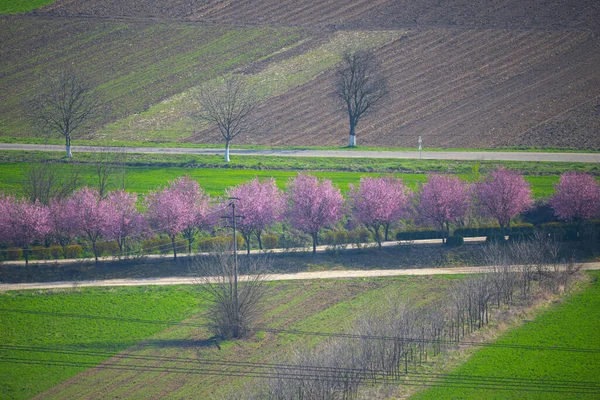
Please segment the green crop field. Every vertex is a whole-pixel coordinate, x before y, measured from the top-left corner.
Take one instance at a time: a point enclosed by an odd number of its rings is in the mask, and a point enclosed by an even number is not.
[[[146,398],[167,390],[170,396],[204,398],[217,396],[229,387],[242,387],[246,379],[168,372],[169,367],[195,367],[197,358],[262,362],[277,354],[285,354],[294,346],[311,344],[323,338],[285,334],[260,334],[249,340],[221,343],[218,351],[207,331],[200,326],[206,299],[193,287],[176,286],[157,288],[150,287],[105,289],[91,288],[60,291],[26,291],[0,293],[0,312],[3,326],[0,332],[0,372],[3,378],[0,387],[3,398],[28,398],[49,389],[44,395],[53,398],[112,397],[116,396]],[[272,328],[333,332],[343,330],[360,312],[390,296],[398,295],[402,298],[428,302],[439,298],[455,277],[416,277],[411,278],[271,283],[261,323]],[[126,349],[126,355],[145,358],[140,360],[129,357],[109,358]],[[187,318],[188,325],[169,326],[165,321],[177,322]],[[102,362],[106,368],[93,368],[85,373],[81,372]],[[152,371],[148,367],[162,367],[162,371]],[[186,360],[192,360],[194,364],[186,364]]]
[[[55,0],[0,0],[0,14],[14,14],[27,12],[36,9],[45,5],[53,2]]]
[[[167,167],[155,166],[126,166],[126,189],[138,193],[143,194],[163,186],[169,181],[181,176],[189,176],[197,180],[202,188],[212,195],[218,196],[223,194],[225,189],[248,181],[256,177],[261,178],[275,178],[279,187],[284,188],[289,179],[297,175],[299,171],[290,171],[255,169],[201,168]],[[6,192],[19,194],[25,181],[26,163],[0,163],[0,188]],[[362,176],[379,176],[384,173],[369,172],[314,171],[307,170],[303,172],[323,178],[331,179],[343,192],[347,191],[350,184],[358,184]],[[531,183],[534,197],[547,197],[554,193],[554,184],[558,182],[558,176],[554,175],[544,176],[536,176],[532,175],[525,178]],[[394,173],[393,175],[401,178],[412,190],[416,189],[417,185],[426,181],[426,173]],[[83,165],[81,169],[84,182],[90,185],[94,184],[93,166]],[[473,176],[469,174],[458,174],[462,179],[472,180]],[[68,170],[66,165],[57,165],[58,170]]]
[[[482,376],[488,378],[502,378],[515,379],[512,388],[487,382],[490,388],[457,387],[448,381],[442,381],[439,387],[433,388],[416,396],[417,399],[499,399],[516,398],[539,399],[584,399],[597,398],[600,388],[600,338],[598,334],[600,330],[600,273],[594,271],[591,275],[593,282],[588,289],[564,300],[560,303],[551,305],[548,310],[523,326],[506,334],[495,343],[502,345],[515,345],[527,347],[520,349],[515,349],[496,347],[488,347],[476,352],[470,360],[453,372],[453,376]],[[548,385],[555,385],[557,390],[543,391],[533,383],[527,383],[528,379],[541,380]],[[571,392],[560,392],[560,386],[570,386]],[[590,349],[590,351],[576,351],[572,349]],[[587,390],[595,389],[594,394]]]
[[[28,398],[86,369],[85,365],[79,367],[77,363],[99,363],[108,357],[134,345],[140,341],[165,329],[164,321],[180,321],[191,316],[205,303],[202,297],[190,287],[142,287],[144,288],[87,289],[68,291],[10,292],[0,295],[0,312],[2,323],[0,331],[0,374],[3,378],[0,382],[0,398]],[[63,349],[65,353],[46,353],[42,351],[29,351],[34,348]],[[79,350],[107,353],[103,356],[77,355]],[[53,361],[74,364],[54,367],[43,363]],[[140,323],[135,320],[148,320],[154,323]],[[57,314],[72,314],[72,317],[61,317]],[[10,349],[5,346],[22,347],[22,349]],[[7,358],[14,358],[16,362],[10,362]],[[86,318],[99,315],[101,318]]]

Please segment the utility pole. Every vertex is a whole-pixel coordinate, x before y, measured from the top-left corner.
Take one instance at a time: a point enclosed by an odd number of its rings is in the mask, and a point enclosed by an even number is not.
[[[236,222],[238,218],[245,218],[244,216],[236,215],[235,210],[236,202],[240,198],[230,197],[230,202],[226,207],[231,207],[232,211],[231,217],[226,215],[221,218],[230,219],[230,217],[232,222],[231,226],[233,230],[233,257],[234,265],[233,270],[232,285],[231,289],[233,294],[234,308],[234,313],[236,324],[236,331],[239,327],[239,311],[238,288],[237,253],[236,226]],[[237,337],[237,331],[236,334]]]

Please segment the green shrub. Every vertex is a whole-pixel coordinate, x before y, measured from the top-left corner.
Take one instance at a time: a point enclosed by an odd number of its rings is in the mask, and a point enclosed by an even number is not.
[[[319,240],[320,244],[329,245],[335,244],[335,232],[333,231],[325,231],[321,236]]]
[[[232,236],[218,236],[216,237],[200,239],[198,242],[197,249],[202,252],[208,252],[215,251],[223,249],[230,249],[232,246],[233,240]],[[240,249],[244,246],[245,242],[241,235],[236,235],[237,248]]]
[[[417,229],[413,230],[405,231],[400,231],[396,233],[396,240],[414,240],[435,239],[442,239],[443,235],[442,231],[440,231],[429,229]]]
[[[494,233],[489,234],[486,238],[486,243],[491,244],[501,244],[505,243],[506,240],[504,235],[499,233],[494,232]]]
[[[371,233],[368,229],[364,228],[358,228],[360,229],[355,229],[348,232],[348,241],[353,244],[358,245],[372,241],[372,237]]]
[[[446,246],[453,247],[458,247],[463,245],[464,244],[464,240],[462,236],[454,235],[446,238]]]
[[[273,249],[277,248],[279,239],[278,236],[274,235],[262,235],[261,238],[262,245],[264,249]]]
[[[96,249],[98,253],[98,255],[103,256],[115,256],[119,255],[120,251],[118,244],[116,241],[112,241],[108,242],[98,242],[96,245]]]
[[[78,245],[67,245],[64,250],[64,254],[65,258],[69,259],[73,258],[77,258],[81,257],[83,253],[83,249],[82,246]]]
[[[157,253],[166,254],[172,251],[172,244],[170,238],[153,238],[151,239],[143,240],[142,243],[143,252],[146,254],[153,254]]]
[[[349,236],[347,231],[343,230],[337,230],[339,231],[335,231],[335,243],[336,245],[347,244],[349,239]]]
[[[10,247],[6,250],[6,259],[12,261],[18,260],[22,257],[23,253],[22,248]]]
[[[50,259],[52,255],[51,252],[50,248],[49,248],[42,246],[34,246],[31,250],[31,256],[36,259],[41,260],[46,260]]]
[[[62,246],[58,245],[53,245],[49,247],[49,248],[51,256],[54,259],[58,259],[64,257],[64,250]]]

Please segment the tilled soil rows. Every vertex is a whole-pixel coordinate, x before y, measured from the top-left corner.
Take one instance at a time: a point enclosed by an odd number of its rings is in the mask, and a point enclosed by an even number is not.
[[[462,147],[481,148],[505,146],[544,146],[600,149],[600,137],[596,128],[600,125],[599,99],[600,93],[600,45],[596,37],[588,33],[569,31],[540,32],[511,30],[472,30],[428,29],[411,31],[401,39],[385,47],[377,53],[389,85],[389,97],[377,112],[360,122],[358,128],[359,145],[378,146],[416,147],[418,136],[422,136],[425,147]],[[254,127],[249,133],[236,139],[237,143],[287,145],[342,145],[346,143],[348,126],[343,109],[336,105],[333,92],[335,73],[331,71],[317,77],[310,82],[262,104],[255,116]],[[218,133],[211,131],[198,133],[192,140],[202,142],[219,142]]]

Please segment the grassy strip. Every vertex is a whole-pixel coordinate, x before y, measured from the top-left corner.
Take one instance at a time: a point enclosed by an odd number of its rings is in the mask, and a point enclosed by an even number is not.
[[[395,170],[389,170],[385,172],[320,171],[309,168],[294,168],[294,170],[250,169],[240,169],[162,166],[157,164],[149,166],[126,166],[126,189],[142,194],[164,185],[170,180],[186,175],[198,180],[202,188],[212,195],[222,195],[225,189],[248,181],[255,177],[264,178],[275,178],[279,187],[284,188],[288,179],[296,176],[299,170],[313,174],[321,178],[331,179],[345,193],[348,189],[350,184],[358,184],[362,176],[378,176]],[[28,164],[24,163],[0,163],[0,188],[6,192],[19,193],[25,181],[25,170]],[[554,191],[553,185],[558,181],[558,176],[554,175],[545,176],[529,175],[525,177],[531,184],[535,198],[550,196]],[[426,181],[426,174],[414,172],[407,173],[392,173],[401,178],[413,191],[417,185]],[[93,186],[96,182],[92,165],[83,165],[81,169],[84,182]],[[469,174],[458,174],[463,178],[470,181],[475,179],[477,175]],[[67,165],[60,165],[59,169],[66,169]]]
[[[460,375],[543,380],[550,383],[554,380],[567,381],[576,384],[580,382],[591,382],[595,385],[600,385],[600,360],[598,332],[600,328],[600,319],[597,311],[600,307],[600,272],[590,272],[593,282],[588,289],[573,296],[558,304],[553,304],[548,311],[540,315],[534,320],[508,333],[496,342],[496,344],[568,348],[592,348],[597,352],[585,353],[568,351],[545,351],[533,349],[516,349],[496,347],[482,349],[474,354],[472,358],[461,367],[454,371],[453,375]],[[442,381],[439,386],[414,396],[418,399],[458,398],[463,399],[494,399],[519,398],[538,399],[589,398],[595,394],[578,393],[525,391],[527,387],[518,387],[511,390],[505,387],[500,390],[466,387],[459,388],[450,386],[448,381]]]
[[[13,14],[24,13],[38,8],[53,2],[55,0],[0,0],[0,14]]]
[[[180,321],[195,313],[206,301],[191,287],[131,287],[127,288],[90,288],[61,291],[10,292],[0,295],[0,312],[2,323],[0,331],[0,341],[1,345],[56,348],[78,351],[97,351],[115,354],[164,329],[167,325],[161,323],[151,324],[137,323],[136,319],[158,321]],[[86,367],[70,366],[61,367],[9,362],[0,362],[0,392],[3,398],[29,398],[83,371]],[[63,355],[0,349],[0,360],[11,357],[25,360],[88,362],[101,363],[106,357]],[[119,320],[53,317],[52,313],[62,313],[116,318]],[[40,314],[17,313],[19,310],[32,310]]]
[[[202,144],[182,142],[152,142],[134,141],[110,139],[95,139],[85,140],[81,139],[72,141],[73,146],[100,146],[133,147],[176,148],[215,148],[222,149],[224,144]],[[555,153],[569,152],[570,153],[598,153],[600,150],[594,149],[546,148],[516,146],[514,147],[482,148],[473,149],[471,148],[425,148],[424,152],[532,152]],[[339,146],[277,146],[255,145],[234,145],[235,148],[242,149],[285,150],[325,150],[348,151],[385,151],[394,152],[409,151],[414,152],[419,151],[417,147],[412,148],[398,147],[367,147],[359,146],[355,147]],[[22,138],[3,136],[0,139],[0,143],[47,144],[60,145],[64,145],[64,139],[26,137]]]

